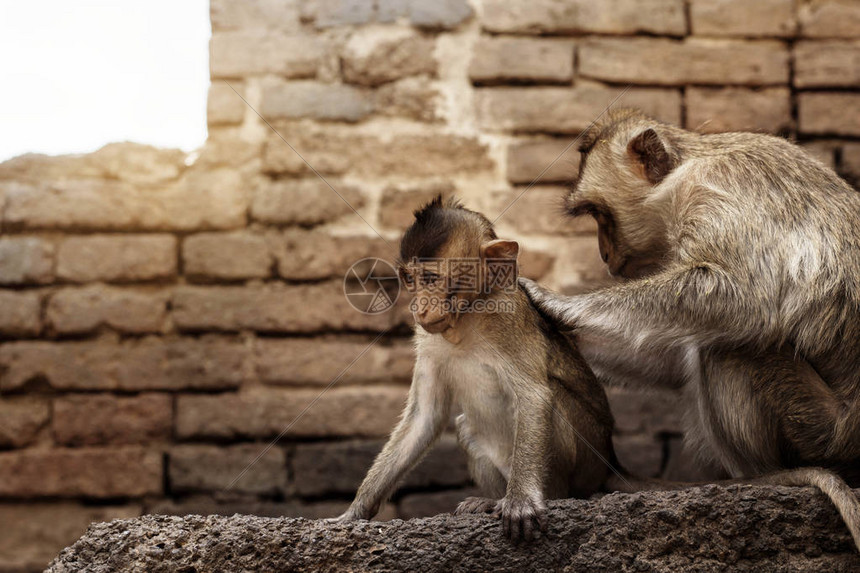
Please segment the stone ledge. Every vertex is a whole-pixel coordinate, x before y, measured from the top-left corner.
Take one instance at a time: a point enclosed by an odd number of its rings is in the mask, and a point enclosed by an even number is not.
[[[260,571],[441,571],[464,570],[513,571],[553,570],[624,571],[713,571],[757,569],[787,571],[860,571],[860,559],[840,518],[824,495],[810,488],[799,489],[744,486],[707,486],[674,492],[648,492],[634,495],[612,494],[593,500],[568,500],[551,502],[549,532],[537,543],[514,546],[500,536],[499,523],[490,516],[456,517],[446,514],[424,519],[342,524],[287,518],[196,516],[179,517],[151,516],[92,525],[80,540],[62,552],[47,570],[54,573],[77,571]]]

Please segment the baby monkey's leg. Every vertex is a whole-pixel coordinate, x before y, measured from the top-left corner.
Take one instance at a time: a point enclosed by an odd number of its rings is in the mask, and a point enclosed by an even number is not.
[[[495,465],[474,441],[466,417],[462,414],[456,418],[456,425],[458,442],[467,454],[469,472],[473,479],[486,497],[469,497],[459,504],[455,511],[455,515],[470,513],[489,513],[493,511],[499,499],[505,495],[507,485],[507,481]]]

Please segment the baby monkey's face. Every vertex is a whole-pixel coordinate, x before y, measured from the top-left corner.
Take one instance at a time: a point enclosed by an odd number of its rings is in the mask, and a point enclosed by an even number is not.
[[[468,283],[472,278],[457,265],[450,264],[451,259],[432,259],[430,260],[414,260],[405,264],[400,267],[400,277],[404,287],[414,296],[410,306],[416,323],[430,333],[441,333],[456,326],[458,316],[467,306],[477,293],[469,292]]]

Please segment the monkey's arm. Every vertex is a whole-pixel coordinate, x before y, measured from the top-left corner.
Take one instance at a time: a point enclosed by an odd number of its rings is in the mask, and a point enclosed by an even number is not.
[[[650,277],[633,280],[584,295],[572,296],[558,295],[526,279],[519,279],[534,303],[558,323],[590,333],[609,336],[631,346],[635,350],[659,350],[693,340],[699,343],[717,341],[729,344],[747,344],[766,348],[782,342],[779,335],[778,310],[768,306],[773,302],[762,298],[752,299],[748,293],[755,291],[716,265],[675,266]]]
[[[522,537],[529,541],[546,528],[546,511],[543,492],[549,466],[552,425],[553,397],[548,387],[533,381],[523,381],[517,393],[516,420],[512,466],[505,497],[498,503],[497,510],[501,515],[505,534],[515,540]]]
[[[435,379],[427,362],[419,357],[415,367],[407,404],[400,421],[364,479],[350,508],[340,516],[339,520],[368,519],[376,514],[381,503],[391,495],[399,479],[416,464],[442,431],[449,416],[450,402],[447,389]]]

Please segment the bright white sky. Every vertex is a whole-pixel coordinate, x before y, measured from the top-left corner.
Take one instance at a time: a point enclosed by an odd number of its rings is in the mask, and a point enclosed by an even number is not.
[[[210,35],[209,0],[0,0],[0,161],[29,151],[53,154],[90,152],[109,142],[131,141],[190,150],[202,145],[206,136],[206,96],[209,83],[208,64],[208,42]]]

